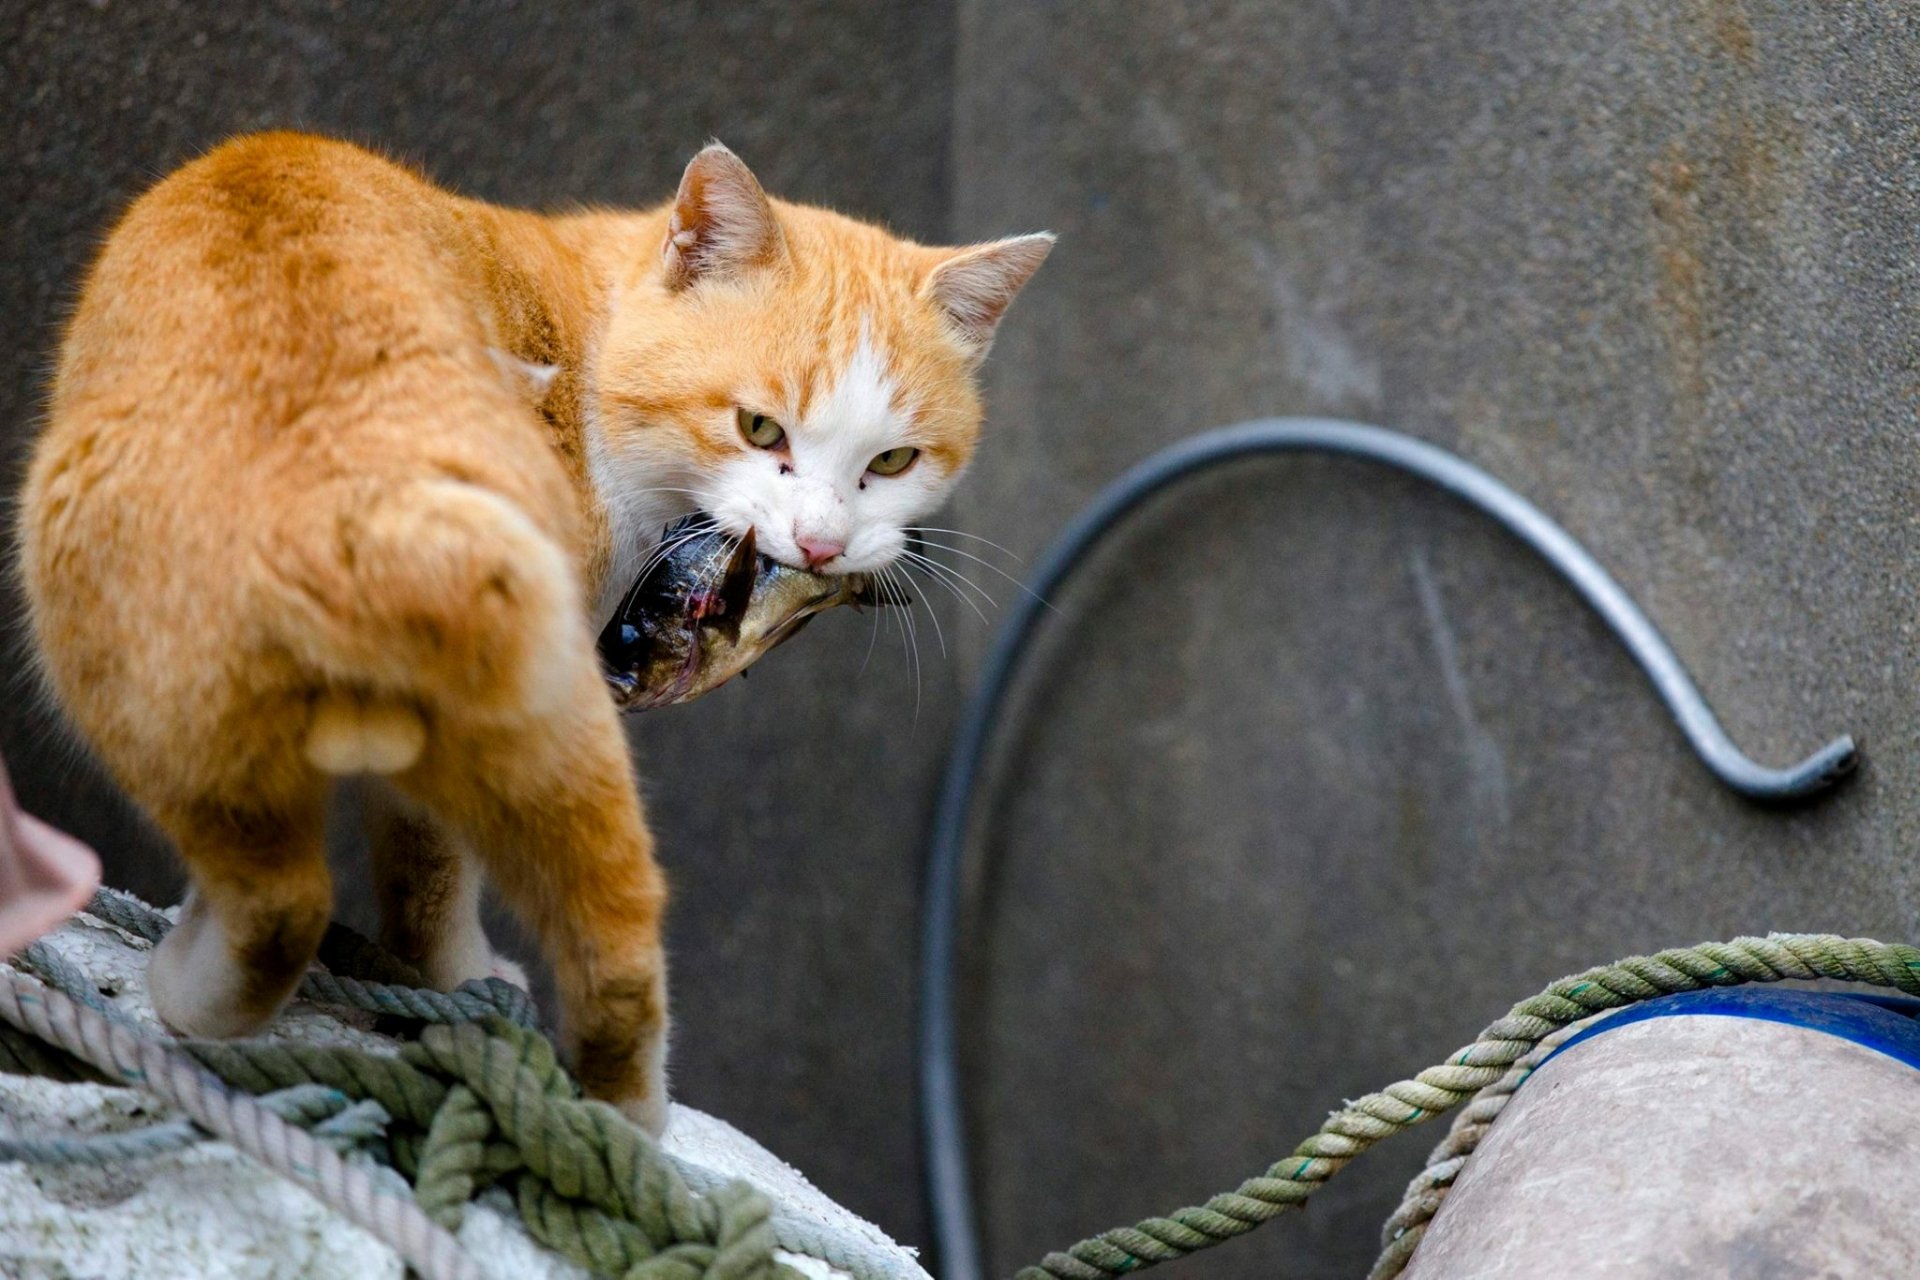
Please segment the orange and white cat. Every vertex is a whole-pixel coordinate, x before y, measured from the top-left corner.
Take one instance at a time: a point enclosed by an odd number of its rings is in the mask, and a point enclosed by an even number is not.
[[[444,988],[497,970],[476,911],[482,873],[535,932],[558,980],[564,1032],[582,1084],[658,1132],[665,1120],[664,892],[622,734],[596,660],[594,638],[668,520],[700,508],[780,560],[830,573],[882,566],[961,475],[981,427],[975,372],[1008,305],[1049,251],[1051,236],[1031,235],[961,249],[920,246],[837,214],[769,199],[743,162],[716,144],[693,158],[672,202],[645,212],[540,216],[460,198],[363,149],[319,137],[278,133],[239,138],[175,172],[131,207],[92,269],[60,354],[50,413],[21,498],[18,540],[44,680],[117,779],[178,844],[193,885],[179,925],[153,954],[150,986],[158,1013],[177,1030],[214,1037],[250,1033],[275,1014],[312,958],[333,906],[322,831],[335,778],[377,774],[370,833],[385,940]]]

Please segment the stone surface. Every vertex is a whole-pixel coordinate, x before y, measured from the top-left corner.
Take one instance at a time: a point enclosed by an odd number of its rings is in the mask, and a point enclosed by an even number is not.
[[[239,1280],[400,1280],[405,1270],[397,1254],[304,1191],[219,1141],[151,1158],[104,1165],[0,1164],[0,1274],[32,1280],[102,1280],[129,1275]],[[663,1143],[665,1150],[718,1178],[745,1180],[766,1193],[785,1214],[890,1258],[900,1277],[928,1280],[912,1256],[875,1227],[823,1195],[802,1174],[726,1122],[683,1105],[674,1106]],[[137,1090],[0,1074],[0,1125],[38,1137],[123,1132],[179,1118],[177,1112]],[[144,984],[149,943],[83,914],[46,939],[48,946],[90,978],[114,1006],[145,1029],[161,1035]],[[539,1246],[526,1233],[506,1192],[496,1187],[468,1209],[457,1234],[487,1275],[502,1280],[584,1280],[585,1271]],[[397,1052],[399,1043],[297,1000],[268,1031],[278,1041],[348,1046],[379,1053]],[[847,1275],[817,1258],[783,1254],[813,1280],[848,1280]],[[397,1174],[381,1170],[396,1195],[411,1194]]]
[[[1907,1273],[1920,1253],[1920,1226],[1906,1193],[1920,1150],[1920,1070],[1883,1052],[1811,1028],[1749,1017],[1670,1016],[1619,1026],[1567,1048],[1525,1081],[1469,1160],[1415,1252],[1405,1280],[1519,1280],[1549,1274],[1571,1280],[1662,1280],[1672,1276],[1819,1277],[1823,1280],[1864,1280]]]
[[[1910,6],[1727,0],[1689,4],[1243,0],[1189,6],[963,0],[956,67],[955,234],[1047,225],[1063,236],[992,363],[992,430],[957,521],[1029,555],[1100,485],[1159,444],[1215,424],[1283,412],[1355,415],[1448,445],[1516,485],[1583,539],[1665,629],[1741,744],[1779,764],[1844,730],[1864,743],[1865,771],[1827,804],[1790,812],[1759,810],[1723,792],[1689,754],[1636,670],[1573,596],[1514,544],[1447,500],[1363,464],[1280,460],[1194,483],[1137,521],[1062,599],[1004,742],[983,842],[968,1043],[992,1273],[1098,1229],[1203,1199],[1278,1160],[1338,1102],[1432,1062],[1552,977],[1638,950],[1776,928],[1912,938],[1919,899],[1920,755],[1916,753],[1916,226],[1920,219],[1920,13]],[[1359,1162],[1303,1214],[1178,1268],[1181,1277],[1362,1275],[1387,1214],[1436,1133],[1406,1137]]]

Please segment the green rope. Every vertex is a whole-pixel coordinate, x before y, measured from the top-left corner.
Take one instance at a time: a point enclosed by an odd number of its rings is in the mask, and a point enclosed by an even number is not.
[[[1793,979],[1825,978],[1868,983],[1920,995],[1920,948],[1831,935],[1775,935],[1668,950],[1592,969],[1555,982],[1483,1030],[1477,1040],[1434,1067],[1342,1106],[1289,1156],[1234,1189],[1196,1206],[1098,1234],[1017,1273],[1017,1280],[1105,1280],[1218,1245],[1303,1204],[1344,1166],[1376,1143],[1441,1114],[1507,1075],[1508,1069],[1558,1029],[1599,1012],[1682,991]]]
[[[767,1198],[740,1182],[700,1196],[648,1137],[607,1104],[581,1099],[545,1037],[497,1017],[482,1023],[430,1027],[393,1057],[350,1048],[243,1041],[183,1041],[188,1053],[230,1085],[257,1094],[307,1080],[377,1104],[390,1115],[391,1148],[396,1167],[414,1181],[417,1201],[441,1225],[455,1228],[468,1201],[495,1183],[510,1183],[529,1230],[541,1243],[589,1269],[637,1280],[753,1280],[798,1274],[777,1263]]]
[[[641,1280],[771,1280],[798,1275],[772,1259],[776,1247],[819,1258],[861,1280],[884,1280],[918,1271],[857,1236],[779,1209],[749,1185],[670,1156],[610,1106],[582,1100],[539,1027],[527,993],[494,978],[448,993],[422,989],[420,974],[359,934],[335,924],[322,943],[319,956],[331,972],[309,972],[298,991],[303,998],[427,1022],[419,1040],[391,1056],[332,1046],[264,1041],[182,1042],[178,1046],[216,1075],[338,1149],[362,1144],[413,1182],[419,1208],[441,1228],[456,1229],[468,1203],[492,1186],[507,1190],[535,1239],[593,1271]],[[0,1157],[42,1162],[104,1162],[157,1154],[205,1138],[197,1126],[174,1121],[134,1132],[86,1137],[0,1133]],[[54,988],[128,1031],[151,1038],[54,947],[41,941],[19,957]],[[101,1079],[97,1071],[33,1036],[0,1021],[0,1069],[67,1079]],[[87,913],[152,944],[173,927],[167,916],[131,895],[102,888]]]
[[[91,1134],[53,1133],[41,1134],[0,1128],[0,1162],[105,1165],[150,1158],[201,1144],[208,1135],[189,1120],[170,1120],[125,1131]],[[343,1154],[383,1137],[388,1116],[378,1103],[369,1100],[354,1102],[336,1091],[316,1084],[296,1086],[260,1097],[259,1103],[282,1119],[309,1129],[315,1137]]]
[[[528,993],[504,980],[492,977],[470,981],[448,993],[425,988],[367,981],[339,974],[314,971],[304,977],[297,992],[300,997],[315,1003],[338,1005],[431,1023],[460,1023],[497,1015],[524,1027],[538,1027],[537,1012]]]
[[[797,1273],[775,1262],[772,1207],[763,1195],[738,1182],[693,1186],[677,1165],[612,1107],[580,1099],[574,1083],[516,1000],[483,990],[457,1008],[414,1015],[410,991],[391,1000],[376,989],[402,986],[411,973],[388,958],[383,973],[400,984],[347,980],[338,990],[348,1002],[435,1022],[395,1057],[346,1048],[258,1041],[184,1043],[189,1053],[233,1087],[277,1101],[276,1110],[308,1123],[339,1121],[336,1144],[384,1134],[394,1166],[414,1181],[417,1201],[434,1221],[453,1228],[472,1198],[494,1185],[507,1185],[533,1237],[589,1270],[636,1280],[791,1280]],[[1101,1233],[1018,1273],[1018,1280],[1105,1280],[1224,1243],[1305,1202],[1318,1188],[1375,1143],[1440,1115],[1475,1095],[1512,1092],[1543,1040],[1598,1013],[1676,992],[1781,980],[1823,978],[1870,983],[1920,995],[1920,948],[1826,935],[1773,935],[1664,951],[1577,973],[1518,1004],[1447,1061],[1341,1107],[1286,1159],[1207,1203]],[[99,1078],[92,1068],[11,1027],[0,1025],[0,1071],[23,1070],[60,1079]],[[57,987],[126,1026],[126,1018],[57,953],[41,945],[22,957]],[[136,899],[95,901],[93,913],[152,941],[163,935],[168,922]],[[1406,1264],[1432,1207],[1408,1216],[1380,1265],[1391,1275]],[[334,953],[382,966],[377,946],[343,933]],[[174,1141],[165,1125],[103,1138],[133,1147]],[[63,1147],[48,1158],[87,1158]]]
[[[527,995],[494,978],[446,994],[404,985],[418,976],[359,935],[336,927],[325,947],[336,965],[361,967],[399,982],[368,981],[351,972],[311,973],[302,981],[302,997],[426,1021],[420,1037],[394,1057],[345,1047],[263,1041],[182,1041],[180,1046],[218,1077],[339,1146],[384,1137],[387,1156],[414,1183],[415,1199],[434,1222],[455,1230],[469,1202],[494,1184],[507,1185],[534,1239],[589,1269],[636,1280],[798,1280],[799,1273],[774,1261],[773,1207],[763,1194],[736,1180],[693,1190],[676,1163],[626,1118],[606,1104],[583,1100],[538,1026]],[[203,1136],[191,1124],[178,1122],[85,1139],[0,1134],[0,1157],[62,1163],[111,1161],[175,1150]],[[129,1016],[106,1000],[78,968],[43,940],[25,949],[20,959],[58,990],[127,1028],[137,1030]],[[103,889],[89,905],[89,913],[152,943],[172,928],[168,918],[133,896]],[[0,1037],[0,1065],[64,1067],[47,1047],[10,1030]]]
[[[1429,1223],[1442,1206],[1466,1160],[1521,1085],[1569,1038],[1615,1013],[1605,1010],[1554,1030],[1508,1069],[1501,1079],[1477,1091],[1469,1103],[1457,1110],[1445,1139],[1429,1154],[1427,1167],[1409,1183],[1401,1203],[1382,1229],[1382,1248],[1367,1280],[1391,1280],[1406,1268]]]

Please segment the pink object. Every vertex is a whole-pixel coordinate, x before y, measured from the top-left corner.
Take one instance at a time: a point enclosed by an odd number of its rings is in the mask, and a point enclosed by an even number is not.
[[[796,534],[796,544],[807,560],[810,568],[816,568],[842,553],[845,549],[845,541],[836,541],[826,538],[803,537]]]
[[[99,883],[102,869],[97,855],[87,845],[20,810],[3,766],[0,762],[0,956],[10,955],[58,925],[85,903]]]

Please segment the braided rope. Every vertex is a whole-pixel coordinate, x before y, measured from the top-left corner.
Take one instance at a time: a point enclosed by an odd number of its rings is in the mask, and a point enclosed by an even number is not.
[[[164,1121],[128,1131],[81,1135],[59,1132],[45,1134],[0,1130],[0,1162],[106,1165],[149,1158],[201,1144],[208,1135],[188,1120]],[[373,1100],[354,1102],[341,1093],[318,1084],[300,1085],[259,1097],[257,1102],[284,1120],[309,1129],[313,1136],[343,1154],[383,1135],[388,1113]]]
[[[414,1268],[432,1280],[479,1280],[477,1266],[448,1232],[433,1222],[412,1200],[381,1191],[367,1170],[347,1165],[334,1150],[277,1116],[254,1099],[232,1091],[182,1053],[20,973],[0,969],[0,1018],[70,1052],[117,1080],[143,1088],[186,1113],[195,1123],[300,1185],[392,1247]]]
[[[856,1233],[811,1218],[803,1217],[776,1203],[771,1221],[778,1244],[784,1250],[821,1261],[859,1280],[890,1280],[903,1274],[898,1254]],[[734,1179],[674,1154],[666,1153],[690,1188],[697,1193],[708,1196]]]
[[[1104,1280],[1220,1244],[1304,1204],[1318,1188],[1375,1143],[1428,1120],[1496,1084],[1555,1031],[1599,1013],[1674,992],[1794,979],[1826,978],[1869,983],[1920,995],[1920,948],[1833,935],[1775,935],[1665,950],[1651,956],[1633,957],[1564,978],[1517,1005],[1443,1063],[1342,1106],[1289,1156],[1259,1175],[1201,1205],[1101,1233],[1019,1271],[1017,1280]]]
[[[162,1122],[128,1131],[78,1136],[58,1133],[46,1134],[0,1131],[0,1161],[63,1165],[106,1165],[150,1158],[199,1144],[206,1137],[190,1121]]]
[[[62,1083],[113,1083],[88,1064],[24,1031],[0,1020],[0,1074],[36,1076]]]
[[[261,1041],[177,1043],[201,1067],[279,1111],[327,1097],[337,1115],[301,1114],[319,1140],[343,1146],[384,1136],[387,1159],[414,1182],[417,1205],[439,1228],[457,1228],[467,1202],[491,1185],[511,1179],[523,1219],[536,1239],[585,1266],[637,1280],[760,1280],[795,1274],[772,1259],[776,1247],[819,1259],[861,1280],[893,1280],[906,1270],[897,1256],[843,1230],[775,1206],[750,1186],[664,1152],[609,1107],[582,1101],[539,1028],[530,996],[507,982],[492,978],[447,994],[418,988],[420,975],[369,940],[336,923],[322,943],[321,956],[334,972],[310,972],[298,989],[302,998],[427,1022],[421,1040],[391,1057],[331,1046]],[[191,1125],[178,1121],[124,1134],[73,1136],[0,1135],[0,1158],[102,1163],[174,1150],[203,1137]],[[20,957],[53,986],[97,1015],[142,1035],[127,1014],[102,998],[88,977],[51,947],[38,943]],[[88,905],[87,913],[151,944],[173,927],[167,916],[132,895],[103,887]],[[62,1071],[64,1055],[0,1023],[0,1063]],[[63,1078],[91,1070],[76,1061]]]
[[[1368,1280],[1391,1280],[1406,1268],[1429,1223],[1443,1205],[1461,1169],[1517,1090],[1566,1040],[1614,1011],[1609,1010],[1564,1026],[1545,1037],[1498,1080],[1482,1089],[1455,1115],[1445,1139],[1429,1154],[1427,1166],[1408,1184],[1401,1203],[1382,1229],[1382,1251],[1368,1275]]]
[[[111,924],[150,943],[158,943],[172,925],[163,913],[132,894],[101,885],[83,909],[88,914]]]
[[[421,1208],[443,1225],[456,1225],[472,1196],[511,1176],[522,1216],[535,1239],[584,1266],[638,1280],[797,1280],[797,1273],[776,1263],[772,1207],[765,1196],[737,1180],[698,1194],[644,1133],[605,1103],[581,1099],[544,1036],[495,1017],[488,1022],[429,1027],[394,1058],[343,1047],[250,1042],[190,1041],[183,1047],[228,1084],[251,1091],[280,1088],[300,1079],[319,1080],[347,1095],[375,1100],[401,1125],[424,1131],[419,1137],[395,1131],[391,1145],[396,1167],[413,1178]]]
[[[316,970],[305,975],[298,989],[299,997],[317,1003],[345,1006],[381,1014],[409,1018],[433,1024],[454,1024],[499,1016],[524,1027],[538,1027],[537,1012],[528,993],[504,980],[492,977],[470,981],[447,993],[426,988],[382,983]]]

